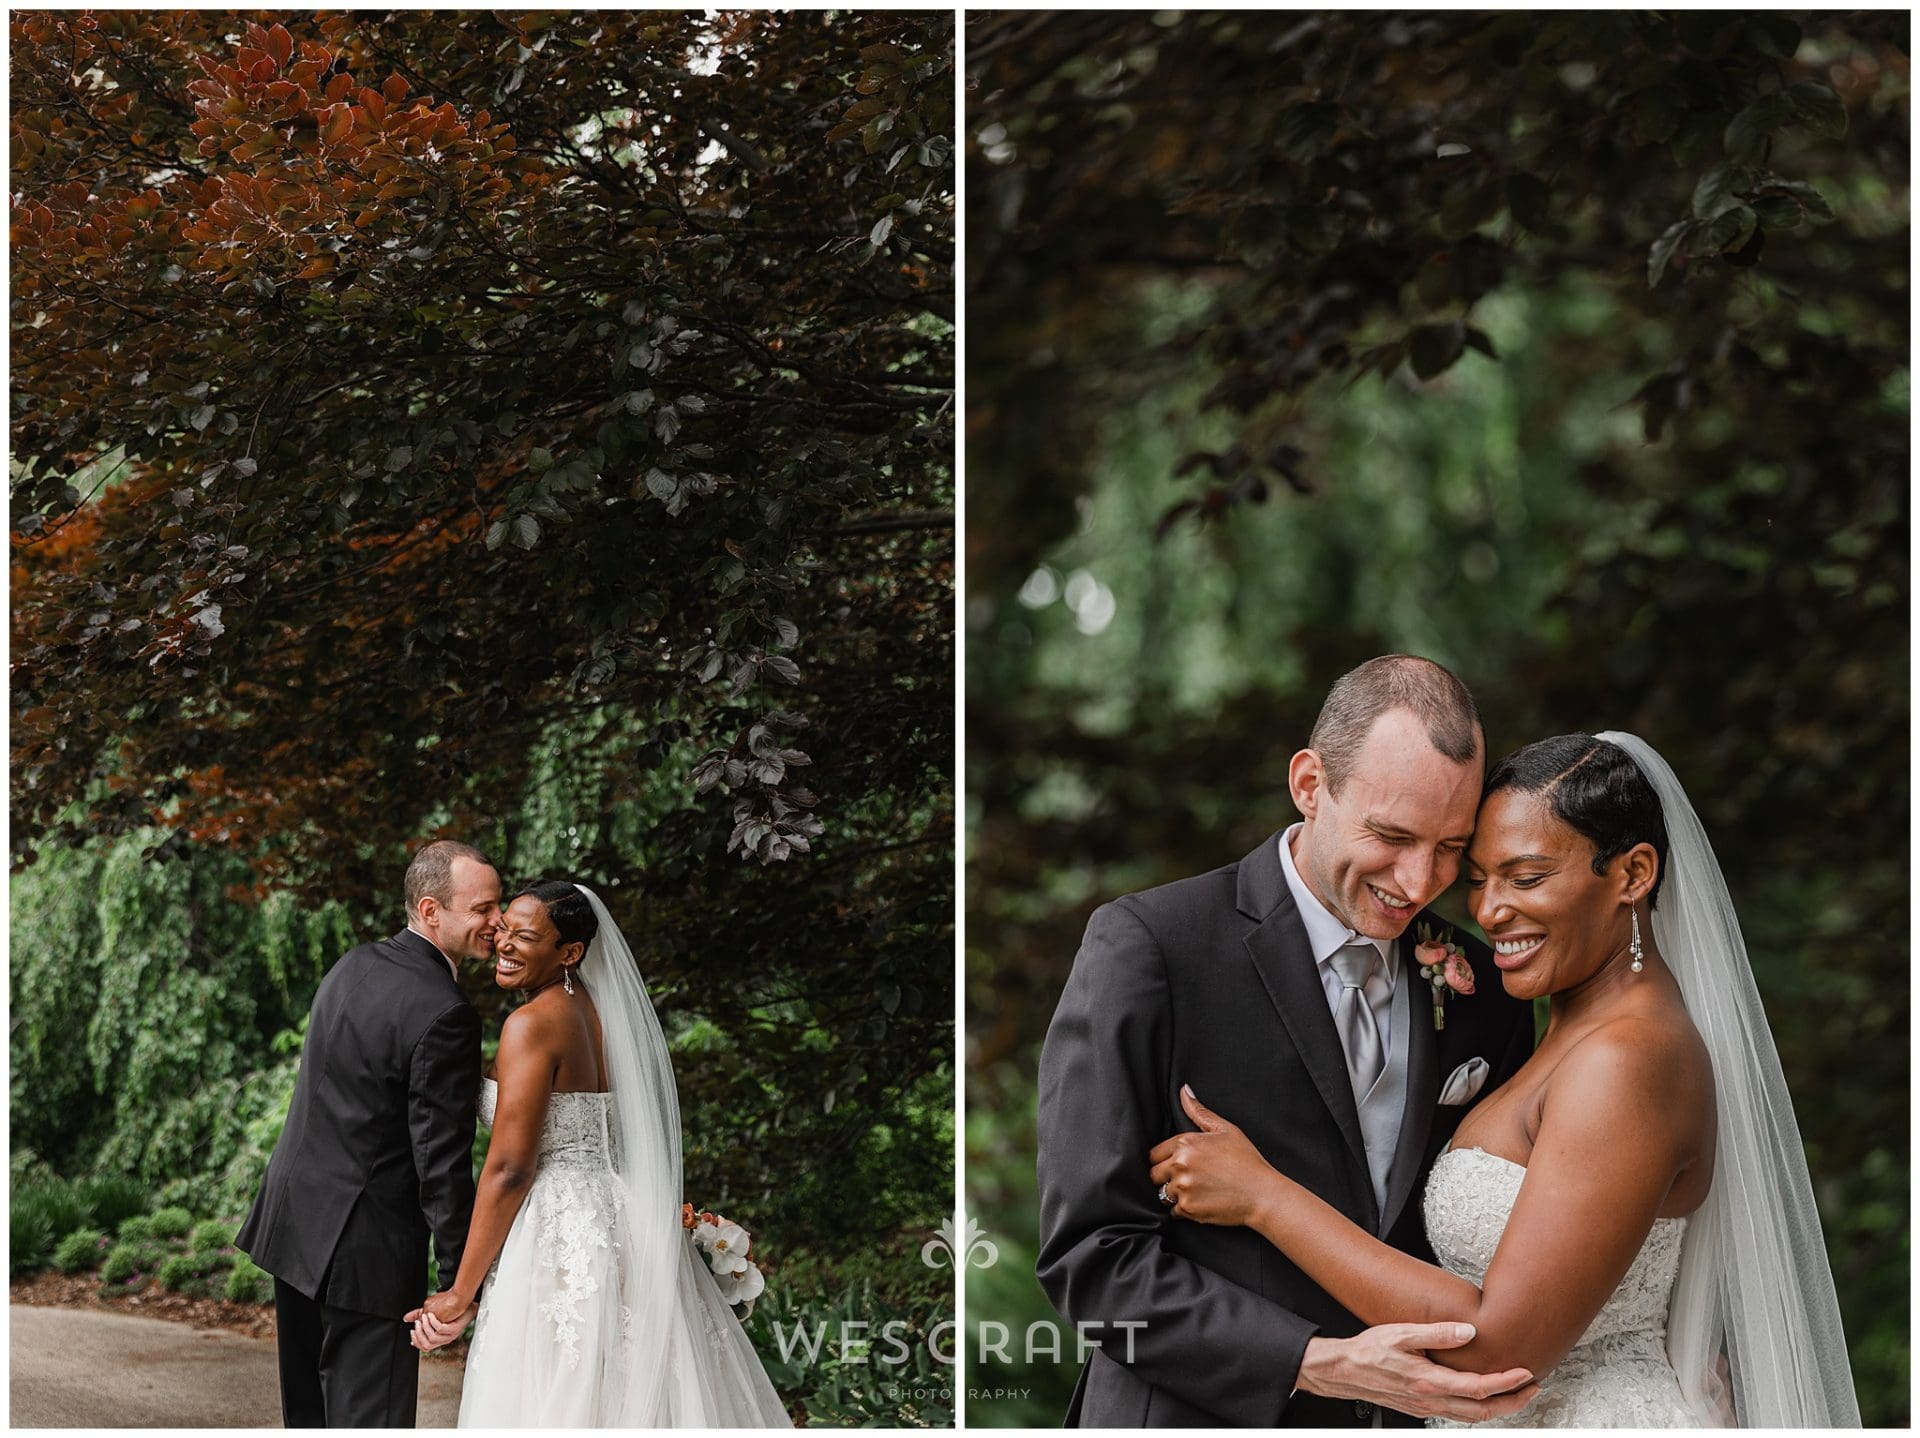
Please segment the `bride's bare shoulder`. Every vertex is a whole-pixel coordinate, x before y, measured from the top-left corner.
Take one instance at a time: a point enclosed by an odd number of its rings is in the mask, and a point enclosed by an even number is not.
[[[1713,1110],[1713,1074],[1705,1044],[1684,1009],[1649,1005],[1606,1020],[1580,1039],[1553,1074],[1553,1099],[1631,1107],[1653,1122],[1683,1130],[1692,1129],[1703,1115],[1710,1121]]]

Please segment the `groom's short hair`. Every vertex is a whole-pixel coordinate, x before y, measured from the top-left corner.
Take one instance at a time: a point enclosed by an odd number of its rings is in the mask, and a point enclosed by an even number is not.
[[[459,841],[443,839],[429,842],[415,853],[406,871],[404,883],[406,910],[410,922],[418,915],[420,900],[430,895],[443,905],[451,903],[453,866],[457,859],[465,858],[489,867],[494,867],[488,857],[475,847]]]
[[[1395,654],[1373,658],[1344,675],[1329,689],[1308,744],[1320,757],[1329,791],[1337,792],[1350,773],[1355,759],[1377,720],[1394,709],[1408,709],[1422,723],[1435,749],[1447,758],[1462,764],[1484,754],[1481,721],[1471,694],[1460,680],[1442,665],[1419,656]]]

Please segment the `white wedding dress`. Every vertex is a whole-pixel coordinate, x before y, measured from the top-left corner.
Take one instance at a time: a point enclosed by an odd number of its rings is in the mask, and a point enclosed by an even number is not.
[[[791,1426],[777,1393],[691,1241],[676,1235],[681,1253],[668,1259],[668,1301],[642,1279],[632,1255],[643,1251],[627,1185],[614,1170],[611,1093],[552,1093],[541,1137],[537,1173],[481,1292],[476,1330],[469,1352],[458,1420],[460,1427],[744,1427]],[[497,1084],[483,1079],[478,1118],[491,1128],[497,1103]],[[677,1224],[677,1215],[661,1214],[653,1222]]]
[[[1667,1354],[1667,1314],[1680,1263],[1686,1218],[1658,1218],[1626,1274],[1576,1344],[1540,1382],[1541,1393],[1518,1414],[1473,1425],[1430,1418],[1433,1427],[1680,1428],[1699,1426]],[[1428,1240],[1442,1266],[1481,1287],[1526,1174],[1525,1167],[1479,1149],[1445,1150],[1434,1163],[1423,1200]]]

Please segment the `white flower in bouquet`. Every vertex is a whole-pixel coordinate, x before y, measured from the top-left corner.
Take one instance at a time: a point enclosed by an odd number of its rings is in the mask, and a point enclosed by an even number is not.
[[[739,1273],[716,1274],[716,1282],[723,1297],[733,1306],[746,1305],[749,1312],[753,1301],[765,1290],[765,1277],[756,1265],[747,1262]]]
[[[712,1268],[717,1276],[737,1276],[748,1270],[755,1271],[747,1256],[750,1245],[750,1235],[738,1224],[722,1220],[707,1245]]]
[[[751,1236],[744,1228],[720,1215],[705,1211],[696,1211],[691,1204],[684,1204],[682,1212],[682,1222],[697,1250],[706,1255],[718,1289],[743,1321],[751,1314],[756,1297],[765,1290],[765,1276],[751,1257]]]

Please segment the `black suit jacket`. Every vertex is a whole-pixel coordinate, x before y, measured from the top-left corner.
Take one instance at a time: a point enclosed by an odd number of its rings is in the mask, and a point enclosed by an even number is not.
[[[471,1159],[481,1067],[480,1020],[436,946],[407,929],[389,939],[351,949],[324,977],[315,998],[290,1111],[261,1188],[235,1241],[257,1264],[306,1296],[339,1308],[400,1319],[426,1297],[429,1233],[436,1247],[442,1280],[451,1285],[466,1239],[475,1193]]]
[[[1238,864],[1111,902],[1095,911],[1044,1043],[1038,1083],[1039,1280],[1062,1315],[1103,1345],[1086,1360],[1067,1418],[1069,1426],[1369,1426],[1369,1406],[1292,1392],[1308,1338],[1352,1336],[1364,1327],[1255,1231],[1169,1218],[1148,1178],[1148,1150],[1175,1132],[1195,1129],[1178,1102],[1181,1083],[1242,1129],[1271,1164],[1392,1245],[1432,1262],[1418,1203],[1432,1159],[1450,1138],[1467,1106],[1438,1106],[1439,1084],[1461,1063],[1482,1057],[1491,1070],[1481,1098],[1512,1074],[1532,1051],[1531,1007],[1506,995],[1484,944],[1456,931],[1476,973],[1476,993],[1449,999],[1443,1031],[1434,1030],[1431,997],[1411,959],[1416,924],[1446,925],[1426,911],[1407,929],[1395,1002],[1410,1005],[1408,1095],[1383,1218],[1377,1211],[1344,1056],[1305,930],[1285,879],[1274,835]]]

